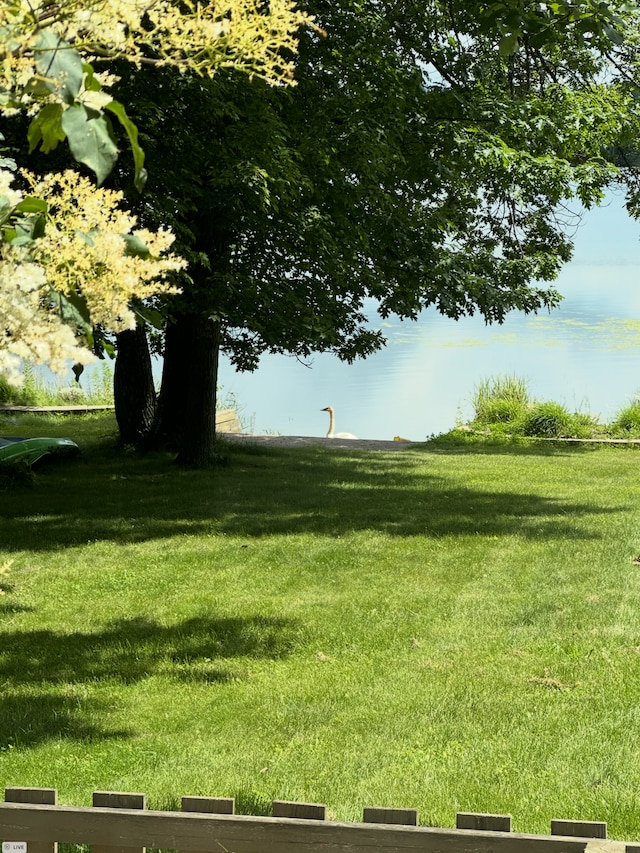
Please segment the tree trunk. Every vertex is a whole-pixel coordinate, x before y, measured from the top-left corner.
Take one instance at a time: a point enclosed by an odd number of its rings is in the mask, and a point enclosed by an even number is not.
[[[178,450],[177,462],[191,467],[207,467],[216,461],[215,443],[216,437],[216,404],[219,354],[221,342],[221,322],[210,317],[216,305],[216,287],[221,286],[220,277],[227,269],[233,235],[226,224],[226,213],[215,208],[211,209],[205,207],[191,224],[196,238],[193,249],[207,254],[207,263],[193,263],[189,269],[191,280],[186,298],[173,300],[173,308],[165,330],[165,353],[157,423],[159,438]]]
[[[197,467],[205,467],[215,462],[217,382],[218,376],[218,361],[220,341],[220,323],[205,317],[197,317],[192,320],[193,335],[192,340],[192,364],[189,377],[184,428],[177,461],[182,464]]]
[[[215,461],[215,447],[216,431],[215,424],[219,350],[220,342],[220,323],[195,313],[182,315],[172,320],[166,329],[165,356],[159,407],[158,432],[163,439],[178,449],[178,463],[194,467],[206,467]]]
[[[150,435],[153,428],[156,410],[156,396],[153,378],[151,360],[146,333],[143,326],[137,326],[132,330],[127,330],[117,335],[117,354],[114,375],[114,392],[115,412],[122,443],[138,445],[144,442]]]
[[[165,330],[164,355],[161,385],[158,403],[155,432],[159,441],[176,450],[180,447],[186,423],[186,406],[188,385],[192,367],[192,338],[191,325],[185,316],[174,317],[168,321]]]

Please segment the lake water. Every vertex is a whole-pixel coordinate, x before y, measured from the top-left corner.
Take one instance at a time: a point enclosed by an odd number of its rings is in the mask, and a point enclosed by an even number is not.
[[[640,391],[640,224],[628,219],[619,197],[612,196],[605,207],[588,213],[577,235],[575,256],[555,284],[565,298],[560,308],[550,314],[527,317],[513,313],[502,326],[486,326],[481,318],[447,319],[430,310],[423,313],[418,322],[399,321],[380,323],[390,340],[385,350],[365,360],[347,366],[331,355],[318,355],[306,366],[286,356],[265,356],[254,374],[237,374],[223,358],[219,379],[224,393],[236,396],[244,423],[251,431],[298,435],[324,435],[328,427],[328,415],[320,409],[331,404],[336,412],[336,429],[369,439],[392,439],[396,434],[415,441],[449,429],[472,415],[470,400],[474,387],[484,379],[509,374],[527,379],[533,398],[562,402],[573,410],[588,411],[607,422]]]

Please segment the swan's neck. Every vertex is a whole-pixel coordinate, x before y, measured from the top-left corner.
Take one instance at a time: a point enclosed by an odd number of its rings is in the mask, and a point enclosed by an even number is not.
[[[329,429],[326,437],[332,437],[334,433],[335,422],[334,413],[332,410],[329,410],[329,416],[330,420]]]

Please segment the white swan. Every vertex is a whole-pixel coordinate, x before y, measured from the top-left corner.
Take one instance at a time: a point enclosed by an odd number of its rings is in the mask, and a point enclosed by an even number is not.
[[[330,418],[330,422],[329,429],[326,435],[327,438],[352,439],[357,439],[357,436],[352,434],[343,432],[338,433],[334,433],[335,423],[334,409],[330,406],[326,406],[322,411],[328,411]]]

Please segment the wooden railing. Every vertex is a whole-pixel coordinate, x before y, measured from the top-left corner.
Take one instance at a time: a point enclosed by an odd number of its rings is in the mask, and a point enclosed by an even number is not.
[[[144,794],[97,792],[93,794],[93,807],[85,808],[58,805],[56,789],[24,788],[6,788],[4,803],[0,803],[0,839],[3,843],[3,853],[55,853],[58,841],[91,845],[94,853],[143,853],[145,847],[208,853],[375,853],[640,853],[640,846],[607,839],[606,824],[598,822],[552,821],[550,836],[511,833],[511,816],[468,813],[458,813],[456,830],[418,826],[417,813],[414,809],[365,808],[362,823],[339,823],[326,820],[326,807],[322,805],[281,801],[273,801],[271,817],[235,816],[233,798],[183,797],[181,812],[147,811]]]

